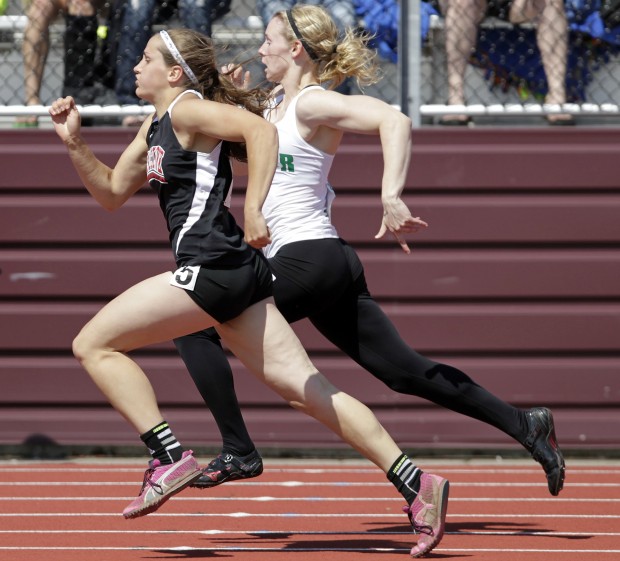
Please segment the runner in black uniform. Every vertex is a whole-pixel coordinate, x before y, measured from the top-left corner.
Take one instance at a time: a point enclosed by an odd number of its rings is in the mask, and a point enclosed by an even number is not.
[[[290,12],[276,14],[267,27],[266,40],[259,51],[266,66],[266,78],[280,84],[274,98],[277,105],[268,115],[278,128],[281,159],[263,209],[273,242],[265,248],[274,276],[275,303],[289,322],[307,317],[323,335],[381,381],[397,392],[423,397],[439,405],[497,427],[523,445],[544,468],[550,493],[557,496],[564,482],[564,461],[556,442],[552,413],[546,408],[518,409],[497,398],[456,368],[424,357],[407,345],[368,291],[362,265],[353,249],[338,236],[329,219],[330,190],[325,182],[331,161],[341,139],[343,130],[380,135],[385,163],[382,191],[384,215],[379,235],[391,230],[405,251],[409,251],[401,234],[426,225],[412,216],[400,198],[407,172],[410,150],[410,120],[386,104],[364,96],[343,96],[315,85],[353,74],[364,65],[350,62],[356,53],[363,62],[364,52],[355,51],[355,37],[338,38],[322,9],[312,6],[298,6]],[[197,386],[213,412],[223,436],[223,453],[208,466],[194,486],[209,487],[229,480],[256,476],[262,472],[262,461],[246,431],[239,411],[215,402],[206,390],[214,385],[220,388],[218,399],[222,400],[222,387],[232,388],[230,370],[204,369],[222,355],[216,340],[206,331],[175,341]],[[323,213],[318,207],[323,200]]]
[[[221,143],[208,156],[182,148],[174,132],[171,117],[174,106],[184,95],[202,96],[192,90],[187,90],[175,99],[161,119],[154,118],[147,134],[149,149],[147,176],[150,186],[157,191],[161,208],[167,220],[170,238],[178,269],[174,276],[175,282],[179,287],[194,286],[186,292],[196,303],[220,323],[238,316],[245,308],[271,295],[271,279],[265,258],[244,242],[242,230],[238,227],[227,206],[232,182],[228,143]],[[177,188],[171,189],[166,178],[174,178]]]
[[[178,269],[142,281],[111,301],[84,327],[73,343],[73,352],[113,406],[131,423],[153,455],[153,463],[146,472],[140,494],[123,512],[128,519],[150,513],[202,474],[191,452],[184,450],[160,414],[151,383],[137,364],[126,355],[129,351],[213,326],[246,367],[293,406],[316,418],[385,472],[398,471],[398,480],[395,484],[407,502],[412,524],[426,534],[422,542],[436,545],[443,536],[449,485],[446,479],[423,472],[409,461],[367,407],[335,387],[314,367],[288,323],[277,310],[271,297],[271,275],[265,260],[250,244],[261,248],[271,241],[261,210],[272,179],[277,155],[276,127],[250,111],[260,111],[249,92],[239,92],[228,80],[219,80],[210,39],[196,32],[177,29],[152,36],[136,69],[137,96],[153,104],[157,113],[144,123],[113,169],[98,160],[80,136],[79,114],[72,97],[56,100],[50,110],[54,125],[88,191],[105,209],[117,209],[147,181],[158,191]],[[229,153],[239,158],[246,150],[249,170],[244,212],[246,235],[237,226],[226,205],[231,183]]]

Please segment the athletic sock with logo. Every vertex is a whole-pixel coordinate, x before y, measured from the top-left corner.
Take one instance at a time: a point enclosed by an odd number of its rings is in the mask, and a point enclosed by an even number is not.
[[[153,458],[160,461],[162,465],[167,465],[179,461],[182,457],[184,450],[174,435],[167,422],[164,421],[140,436],[141,439],[149,449]]]
[[[420,488],[420,479],[423,472],[411,462],[407,455],[402,454],[394,463],[388,471],[387,476],[388,480],[392,483],[403,496],[410,506],[417,496]]]

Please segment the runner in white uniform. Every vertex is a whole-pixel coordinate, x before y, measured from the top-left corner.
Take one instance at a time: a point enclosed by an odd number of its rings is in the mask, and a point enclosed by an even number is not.
[[[545,470],[550,492],[556,496],[563,486],[564,462],[556,443],[552,415],[547,409],[520,410],[497,398],[456,368],[423,357],[404,342],[387,316],[368,293],[362,265],[353,249],[338,236],[329,216],[331,194],[326,177],[344,131],[379,135],[385,162],[382,189],[383,217],[380,235],[389,229],[396,237],[405,251],[409,251],[402,234],[424,227],[426,223],[412,216],[400,198],[407,171],[410,152],[410,120],[383,102],[364,96],[343,96],[315,85],[365,73],[364,54],[353,36],[337,37],[324,10],[313,6],[299,6],[276,15],[269,24],[259,53],[266,68],[266,79],[278,83],[274,106],[267,117],[277,125],[279,136],[279,157],[274,180],[263,209],[273,240],[266,250],[274,277],[274,301],[287,320],[292,322],[307,317],[322,334],[364,368],[395,391],[418,396],[496,427],[525,446]],[[239,411],[222,407],[207,395],[206,389],[214,385],[231,390],[230,372],[205,370],[220,352],[208,333],[198,333],[176,342],[194,380],[214,414],[223,436],[223,453],[211,463],[195,486],[208,487],[227,481],[255,476],[262,472],[262,460],[248,434]],[[431,550],[439,541],[422,538],[412,553],[420,555]],[[389,478],[399,485],[397,473],[391,470]],[[415,487],[420,481],[414,477],[407,483]],[[435,535],[442,532],[440,522]]]
[[[278,130],[279,144],[279,160],[269,193],[262,208],[271,236],[271,242],[263,251],[268,258],[274,257],[283,246],[293,242],[316,239],[338,238],[336,229],[331,222],[331,205],[335,195],[328,181],[328,175],[335,155],[326,153],[310,144],[300,135],[297,127],[296,106],[301,96],[313,90],[324,90],[320,86],[310,85],[300,91],[298,95],[292,99],[283,117],[274,122]]]

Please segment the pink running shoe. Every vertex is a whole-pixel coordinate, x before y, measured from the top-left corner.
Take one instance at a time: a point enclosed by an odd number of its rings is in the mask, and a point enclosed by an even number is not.
[[[411,550],[411,557],[417,558],[426,555],[440,543],[444,533],[449,491],[449,481],[443,478],[435,475],[423,473],[421,477],[421,486],[417,497],[410,506],[403,507],[403,511],[407,514],[412,525],[414,532],[422,534],[417,543]]]
[[[202,475],[200,468],[193,456],[193,452],[190,450],[183,452],[181,460],[169,465],[161,465],[160,461],[156,459],[151,462],[144,475],[143,485],[137,498],[123,510],[123,516],[128,519],[143,516],[155,511],[171,497],[185,488]]]

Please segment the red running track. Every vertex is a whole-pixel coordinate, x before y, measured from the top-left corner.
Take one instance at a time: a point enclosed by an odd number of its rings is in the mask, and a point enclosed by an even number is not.
[[[207,491],[187,489],[167,502],[158,512],[136,520],[124,520],[120,511],[138,494],[145,465],[143,461],[81,459],[69,462],[30,462],[12,461],[0,463],[0,561],[103,561],[209,559],[248,561],[352,561],[377,556],[383,561],[408,559],[411,546],[417,541],[402,510],[403,501],[381,471],[366,462],[265,460],[265,473],[258,479],[226,484]],[[419,460],[420,467],[448,478],[451,484],[446,534],[429,558],[492,561],[617,561],[620,557],[620,462],[568,461],[566,487],[557,499],[549,495],[542,470],[535,462],[444,462]]]

